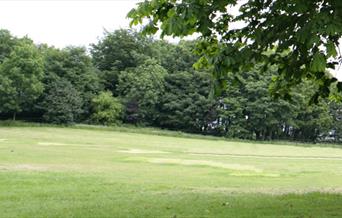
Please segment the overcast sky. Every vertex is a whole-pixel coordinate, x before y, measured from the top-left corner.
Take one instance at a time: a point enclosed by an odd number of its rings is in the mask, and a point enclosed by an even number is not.
[[[11,30],[12,35],[21,36],[27,35],[37,43],[47,43],[59,47],[64,47],[68,45],[88,45],[97,41],[97,38],[102,36],[104,28],[110,31],[116,29],[129,27],[129,20],[125,18],[127,14],[140,0],[100,0],[96,1],[92,0],[38,0],[34,1],[28,0],[16,0],[8,1],[0,0],[0,28]]]
[[[0,0],[0,28],[7,29],[13,34],[20,37],[27,35],[37,43],[46,43],[61,48],[69,45],[82,46],[86,46],[97,41],[99,37],[102,37],[104,29],[111,31],[121,28],[127,28],[129,25],[129,21],[126,17],[127,14],[140,0],[52,0]],[[338,73],[336,72],[332,73],[342,81],[342,68],[340,68]]]

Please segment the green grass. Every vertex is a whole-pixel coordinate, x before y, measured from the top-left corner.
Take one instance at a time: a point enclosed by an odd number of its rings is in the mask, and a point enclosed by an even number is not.
[[[180,131],[176,131],[157,128],[151,127],[137,126],[129,124],[125,124],[110,126],[105,126],[84,124],[66,125],[65,126],[61,125],[42,123],[32,122],[28,122],[8,120],[0,121],[0,127],[32,127],[30,128],[39,127],[44,127],[67,128],[93,130],[111,131],[122,132],[137,133],[155,135],[164,136],[168,136],[186,138],[200,139],[213,140],[221,140],[232,142],[244,142],[260,144],[267,144],[286,145],[306,147],[323,147],[342,148],[342,143],[322,142],[318,142],[314,143],[299,141],[277,140],[271,140],[269,141],[265,140],[261,141],[231,138],[207,135],[195,134],[187,133]]]
[[[196,138],[196,136],[152,129],[130,128],[102,128],[82,126],[75,128],[37,127],[0,127],[0,217],[179,217],[342,217],[342,149],[338,148],[310,146],[306,147],[287,145],[249,143],[240,141],[229,141],[208,137]]]

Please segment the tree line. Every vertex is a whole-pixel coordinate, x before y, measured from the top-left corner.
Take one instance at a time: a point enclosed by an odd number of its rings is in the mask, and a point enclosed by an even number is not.
[[[269,94],[274,87],[274,80],[277,70],[277,65],[269,66],[262,63],[256,64],[250,70],[224,76],[225,86],[218,95],[213,95],[215,87],[211,68],[193,68],[199,57],[193,51],[196,43],[192,41],[181,41],[176,44],[150,38],[131,30],[122,29],[111,32],[105,32],[103,37],[88,49],[81,47],[68,47],[60,49],[44,44],[37,45],[27,37],[20,38],[12,36],[8,30],[0,30],[0,119],[17,119],[58,124],[88,123],[92,124],[111,125],[123,123],[164,128],[194,133],[223,136],[234,138],[266,140],[278,139],[312,141],[332,136],[337,142],[342,135],[342,107],[339,94],[335,92],[328,98],[323,98],[316,104],[309,103],[317,88],[317,84],[309,81],[305,81],[291,90],[291,99],[275,98]]]

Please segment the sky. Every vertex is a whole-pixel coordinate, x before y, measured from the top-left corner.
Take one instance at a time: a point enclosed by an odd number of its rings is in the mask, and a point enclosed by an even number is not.
[[[88,46],[92,43],[96,43],[103,35],[104,30],[112,31],[116,29],[129,27],[129,21],[126,17],[127,13],[141,0],[53,0],[0,0],[0,28],[9,30],[14,35],[20,37],[27,35],[37,43],[45,43],[60,48],[70,45],[79,46]],[[338,79],[342,81],[342,66],[338,71],[332,72]],[[177,41],[177,39],[168,39],[171,41]]]
[[[37,0],[33,1],[29,0],[0,0],[0,28],[9,30],[14,35],[21,37],[27,35],[37,43],[46,43],[61,48],[69,45],[82,46],[87,46],[91,43],[95,43],[99,37],[103,35],[104,29],[112,31],[116,29],[129,27],[129,21],[126,17],[127,14],[140,0],[100,0],[96,1],[92,0]]]

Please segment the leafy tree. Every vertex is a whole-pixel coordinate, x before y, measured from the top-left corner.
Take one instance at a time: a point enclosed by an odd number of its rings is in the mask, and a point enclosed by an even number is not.
[[[230,137],[234,137],[263,140],[280,139],[288,139],[313,141],[317,140],[320,135],[327,132],[331,129],[332,118],[329,112],[329,107],[327,102],[323,101],[318,104],[309,105],[308,103],[315,89],[315,85],[308,81],[303,82],[301,86],[294,87],[293,96],[292,101],[286,101],[282,99],[274,99],[270,94],[268,90],[274,74],[274,68],[267,71],[262,71],[262,65],[257,65],[252,71],[240,73],[239,84],[233,84],[234,80],[228,80],[228,87],[224,92],[220,102],[219,117],[222,133]]]
[[[289,1],[279,0],[249,0],[245,2],[236,0],[229,1],[219,0],[182,0],[178,1],[170,0],[161,1],[157,0],[148,0],[141,3],[127,15],[132,19],[131,25],[144,24],[144,32],[154,34],[159,30],[162,36],[166,35],[182,37],[198,33],[202,40],[198,44],[197,51],[202,56],[197,66],[214,65],[214,72],[218,87],[224,88],[227,73],[232,72],[236,73],[250,70],[255,63],[265,62],[272,65],[277,62],[279,75],[274,81],[277,86],[273,93],[277,96],[288,96],[289,88],[308,79],[317,81],[317,92],[313,97],[316,102],[319,96],[325,96],[329,94],[331,83],[337,84],[337,88],[342,92],[342,82],[325,75],[326,69],[334,69],[337,63],[341,60],[342,54],[338,52],[339,41],[342,35],[342,2],[338,0],[293,0]],[[239,14],[234,14],[234,6],[239,9]],[[271,54],[267,53],[270,49],[275,52]],[[235,23],[242,23],[239,28]]]
[[[19,40],[14,37],[13,37],[9,31],[4,29],[0,29],[0,63],[2,63],[3,62],[5,58],[9,57],[9,56],[12,51],[14,47],[17,43],[18,41]]]
[[[159,40],[151,43],[152,54],[153,58],[156,58],[165,69],[170,73],[178,71],[193,71],[193,64],[197,61],[198,57],[193,53],[195,42],[191,41],[181,41],[177,44],[171,44],[165,41]]]
[[[235,84],[233,79],[228,80],[228,86],[223,95],[221,101],[220,115],[219,116],[226,132],[226,135],[230,137],[235,137],[261,140],[279,138],[284,127],[284,126],[292,124],[290,115],[293,114],[292,108],[288,102],[280,99],[273,99],[269,93],[268,88],[272,80],[273,73],[272,70],[264,72],[260,70],[261,66],[259,65],[252,70],[252,71],[240,73],[239,83]]]
[[[160,125],[167,128],[181,130],[189,132],[195,132],[206,133],[210,131],[210,125],[216,118],[216,105],[215,100],[209,97],[210,77],[209,73],[193,71],[192,72],[180,71],[167,75],[165,79],[165,93],[161,101],[161,114]]]
[[[340,142],[342,138],[342,103],[339,101],[334,100],[329,103],[329,106],[330,112],[332,119],[332,131],[329,131],[333,134],[331,134],[336,142]]]
[[[43,82],[47,90],[52,85],[53,85],[59,80],[63,79],[69,81],[72,85],[79,93],[83,103],[83,118],[90,115],[90,104],[91,100],[102,88],[100,79],[96,70],[93,66],[91,58],[86,54],[85,48],[79,47],[68,47],[62,50],[49,47],[43,45],[40,50],[44,57],[44,68],[46,76],[45,75]]]
[[[82,99],[79,92],[76,90],[70,82],[64,79],[60,79],[50,84],[49,88],[44,96],[42,104],[43,106],[44,115],[43,116],[44,120],[50,123],[63,124],[71,124],[75,122],[82,112]]]
[[[111,92],[107,91],[106,92],[102,92],[91,100],[93,113],[91,116],[91,120],[96,123],[99,124],[108,125],[113,124],[117,124],[122,116],[123,106],[120,101],[116,98],[114,98]]]
[[[329,108],[329,100],[323,100],[316,104],[312,104],[308,105],[311,96],[315,89],[314,87],[318,84],[313,84],[306,80],[301,86],[295,87],[293,99],[297,103],[291,107],[296,109],[295,124],[293,126],[292,135],[293,139],[300,140],[309,141],[313,141],[317,140],[320,135],[328,132],[334,128],[332,126],[333,122],[333,118],[330,113]]]
[[[246,113],[246,107],[248,99],[246,97],[241,91],[242,88],[232,84],[228,84],[228,88],[224,92],[219,101],[218,118],[218,125],[217,131],[222,134],[228,137],[234,138],[253,139],[253,132],[250,131],[247,126],[247,119],[248,117]]]
[[[43,85],[41,81],[43,77],[43,62],[38,50],[30,40],[24,38],[18,44],[14,46],[13,51],[3,61],[0,67],[0,113],[12,113],[14,121],[16,118],[16,114],[23,111],[27,107],[33,103],[43,91]]]
[[[164,93],[165,79],[167,72],[163,67],[158,64],[156,60],[150,59],[144,62],[144,64],[126,71],[122,71],[119,77],[118,91],[120,95],[124,100],[126,108],[125,115],[125,119],[127,122],[136,123],[155,124],[159,117],[158,109],[163,93]]]
[[[149,47],[150,43],[149,39],[140,35],[136,31],[120,29],[115,31],[111,33],[106,31],[104,36],[97,44],[93,44],[91,49],[91,53],[93,58],[93,62],[95,66],[100,72],[101,77],[104,81],[105,88],[110,90],[116,95],[116,88],[118,81],[118,77],[121,71],[125,70],[129,68],[134,68],[141,64],[148,58],[151,51]]]
[[[292,90],[287,93],[292,95],[291,101],[273,98],[268,91],[279,93],[289,80],[278,80],[285,74],[279,73],[286,66],[273,60],[277,57],[286,60],[290,58],[295,49],[279,50],[278,45],[254,57],[248,56],[259,50],[250,46],[254,43],[250,39],[238,46],[234,45],[229,48],[231,41],[218,40],[206,42],[208,38],[204,37],[200,43],[183,41],[175,45],[161,40],[156,41],[142,36],[130,30],[121,30],[106,34],[104,38],[92,48],[93,60],[84,48],[74,47],[58,49],[44,45],[35,46],[29,39],[12,37],[8,31],[0,30],[0,114],[6,116],[18,113],[26,119],[36,120],[42,118],[48,122],[63,124],[87,121],[108,125],[116,123],[122,118],[124,122],[151,125],[164,128],[204,134],[213,134],[248,139],[268,140],[273,139],[314,140],[334,138],[339,141],[342,136],[341,111],[341,95],[335,85],[328,86],[332,92],[329,99],[322,100],[317,104],[307,105],[317,89],[328,84],[322,80],[321,84],[313,83],[303,76],[301,84],[292,83]],[[220,95],[210,98],[213,82],[217,83],[216,87],[226,85]],[[208,61],[209,70],[194,70],[193,65],[200,66]],[[245,49],[249,62],[245,62],[240,49]],[[323,72],[323,77],[333,81],[332,75]],[[203,49],[204,53],[193,54],[196,49]],[[217,81],[212,81],[211,71],[213,71]],[[202,59],[195,64],[200,55]],[[185,1],[172,2],[177,4]]]

